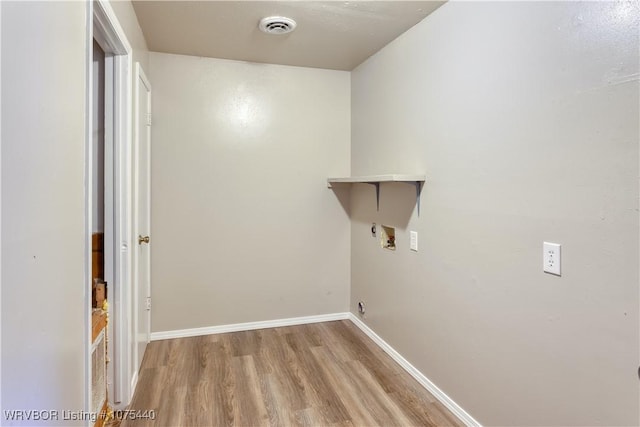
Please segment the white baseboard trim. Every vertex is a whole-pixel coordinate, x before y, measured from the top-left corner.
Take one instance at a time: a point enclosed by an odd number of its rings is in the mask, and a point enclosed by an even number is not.
[[[423,374],[387,343],[355,315],[349,312],[349,319],[368,336],[391,357],[405,370],[467,426],[472,427],[481,427],[481,424],[476,420],[454,401],[441,390]]]
[[[207,327],[156,332],[151,333],[151,341],[207,335],[233,332],[253,330],[269,328],[290,326],[313,323],[340,320],[345,320],[350,318],[350,313],[345,312],[310,316],[263,321],[242,323]]]

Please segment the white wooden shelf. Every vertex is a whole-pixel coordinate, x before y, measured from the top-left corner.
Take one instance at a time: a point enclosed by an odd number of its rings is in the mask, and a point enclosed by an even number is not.
[[[388,174],[384,175],[361,176],[347,177],[328,178],[327,182],[330,189],[334,183],[366,183],[370,184],[386,182],[401,182],[412,183],[419,182],[423,183],[426,179],[425,175],[416,175],[394,174]]]
[[[334,184],[349,184],[362,183],[374,185],[376,190],[376,196],[377,208],[379,211],[380,189],[380,184],[388,182],[397,182],[410,184],[415,186],[416,190],[416,202],[418,217],[420,213],[420,197],[422,186],[426,179],[425,175],[390,174],[389,174],[383,175],[362,176],[344,177],[327,178],[327,184],[329,188],[332,188]]]

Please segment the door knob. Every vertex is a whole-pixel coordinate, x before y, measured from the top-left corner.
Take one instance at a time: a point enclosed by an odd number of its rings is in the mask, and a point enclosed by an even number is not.
[[[142,237],[144,236],[139,235],[138,238],[138,242],[140,246],[142,243],[146,243],[148,244],[150,240],[150,238],[151,237],[147,236]]]

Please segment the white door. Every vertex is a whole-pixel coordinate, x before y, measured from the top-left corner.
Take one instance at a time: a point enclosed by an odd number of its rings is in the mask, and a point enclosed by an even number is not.
[[[151,87],[139,63],[136,63],[135,106],[136,116],[134,146],[134,173],[135,209],[134,213],[136,249],[135,256],[134,317],[134,335],[135,373],[139,370],[150,335],[151,286],[150,259],[151,240],[150,231],[150,162],[151,140]]]

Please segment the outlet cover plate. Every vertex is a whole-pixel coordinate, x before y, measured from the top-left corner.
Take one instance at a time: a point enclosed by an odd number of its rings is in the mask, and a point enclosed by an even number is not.
[[[417,252],[418,250],[418,233],[415,231],[410,231],[410,249]]]
[[[555,243],[543,242],[543,271],[554,275],[561,276],[561,245]]]

